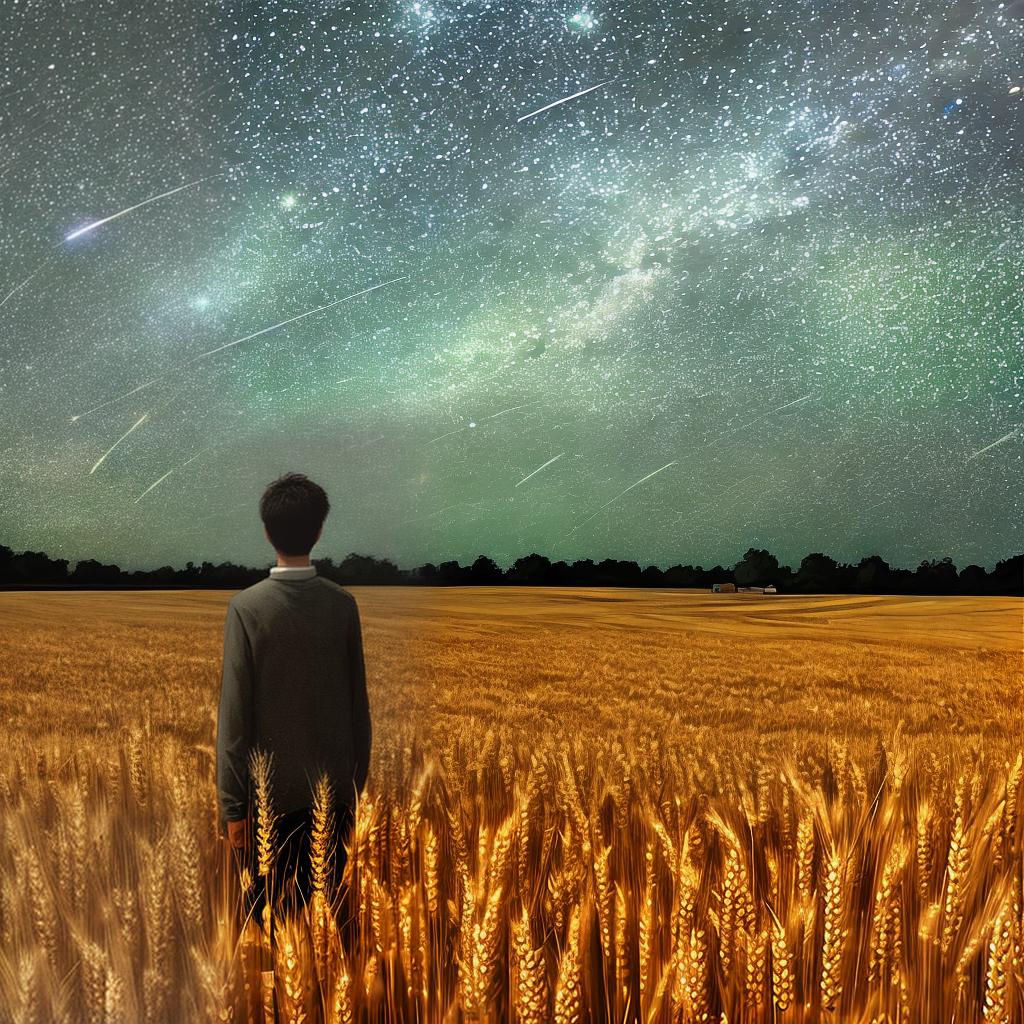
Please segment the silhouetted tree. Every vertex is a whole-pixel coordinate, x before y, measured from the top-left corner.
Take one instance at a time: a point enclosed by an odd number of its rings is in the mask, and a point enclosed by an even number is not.
[[[491,559],[481,554],[476,559],[470,567],[468,575],[469,582],[476,585],[492,585],[501,583],[503,578],[501,568]]]
[[[688,588],[696,586],[694,570],[692,566],[685,566],[677,564],[669,567],[662,574],[664,586],[674,588]]]
[[[433,563],[427,562],[413,570],[413,579],[418,583],[429,585],[434,584],[438,582],[439,572],[438,567]]]
[[[372,556],[350,553],[336,566],[337,581],[342,584],[379,584],[396,583],[400,579],[397,566],[389,560],[376,558]]]
[[[975,564],[970,564],[959,571],[958,588],[959,593],[974,595],[984,594],[989,584],[989,578],[984,568]]]
[[[441,563],[438,567],[438,582],[445,585],[464,585],[468,583],[469,571],[469,567],[464,567],[456,560],[448,560]]]
[[[1024,596],[1024,554],[1019,554],[1008,559],[997,562],[990,576],[990,582],[994,588],[991,592],[1019,596]]]
[[[703,588],[708,588],[712,586],[716,583],[729,582],[735,582],[735,577],[732,569],[728,569],[720,565],[716,565],[710,569],[706,570],[699,566],[695,570],[695,575],[696,585]]]
[[[922,561],[915,574],[914,583],[914,588],[916,592],[924,594],[948,594],[956,592],[958,581],[958,576],[956,568],[949,556],[940,560]]]
[[[612,559],[604,559],[595,566],[594,575],[595,585],[602,586],[625,586],[632,587],[639,586],[641,582],[641,571],[637,562]]]
[[[548,573],[548,580],[551,585],[560,586],[566,586],[571,585],[573,576],[573,571],[571,566],[564,560],[560,560],[551,564]]]
[[[861,560],[856,569],[855,582],[855,587],[858,592],[871,593],[885,592],[890,584],[891,572],[889,564],[879,556],[873,555]]]
[[[508,570],[506,578],[509,583],[523,585],[543,585],[549,582],[548,576],[551,566],[550,558],[536,553],[532,553],[516,560]]]
[[[839,567],[837,562],[829,556],[822,553],[813,553],[804,557],[794,579],[794,589],[805,592],[834,592],[837,586],[839,578]]]
[[[889,592],[897,594],[909,594],[914,592],[914,571],[910,569],[904,568],[892,567],[890,571],[889,582]]]
[[[153,570],[147,571],[141,571],[132,575],[141,577],[140,581],[149,585],[167,585],[180,583],[179,576],[179,571],[168,565]]]
[[[250,585],[266,574],[266,569],[258,570],[236,565],[229,561],[210,567],[208,575],[204,575],[204,579],[208,578],[210,587],[228,587],[234,585],[241,587]]]
[[[335,582],[338,582],[338,570],[334,563],[332,558],[327,557],[311,559],[311,564],[316,568],[317,573]]]
[[[779,564],[777,558],[766,550],[752,548],[747,550],[741,561],[735,566],[734,573],[735,582],[739,586],[764,586],[768,584],[777,582],[779,573]]]
[[[9,563],[10,583],[38,583],[53,584],[66,582],[68,575],[68,559],[51,559],[44,552],[27,551],[11,555]]]
[[[775,582],[779,589],[810,592],[861,593],[1010,594],[1024,597],[1024,554],[999,561],[990,574],[978,565],[968,565],[958,573],[950,557],[923,562],[914,570],[892,567],[878,555],[868,556],[855,565],[841,564],[821,553],[806,555],[795,574],[764,549],[749,549],[735,568],[673,565],[664,571],[652,564],[641,570],[637,562],[613,559],[552,562],[536,552],[516,560],[505,574],[489,556],[479,555],[470,567],[453,560],[403,571],[389,560],[351,553],[337,566],[329,557],[312,560],[319,573],[344,585],[395,584],[462,585],[508,582],[524,585],[576,585],[692,587],[709,588],[713,583],[738,581],[742,586]],[[70,574],[66,559],[52,559],[43,552],[16,552],[0,544],[0,586],[54,585],[207,587],[240,589],[264,579],[270,566],[252,567],[205,561],[198,567],[190,560],[182,570],[168,566],[131,572],[90,559],[79,560]]]
[[[112,564],[106,565],[91,559],[78,561],[74,569],[68,577],[68,582],[90,585],[115,585],[123,581],[124,575],[118,566]]]
[[[640,585],[644,587],[659,588],[665,586],[664,579],[664,573],[660,567],[652,564],[644,568],[640,575]]]
[[[593,585],[596,575],[596,569],[593,560],[588,558],[574,561],[569,567],[569,580],[574,585]]]

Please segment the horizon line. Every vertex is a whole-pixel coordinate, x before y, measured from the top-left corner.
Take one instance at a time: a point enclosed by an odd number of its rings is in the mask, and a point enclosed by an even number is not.
[[[591,561],[595,566],[607,561],[632,563],[642,570],[652,567],[664,572],[676,567],[709,571],[717,568],[730,572],[744,559],[742,555],[731,564],[715,562],[710,565],[677,561],[664,566],[652,561],[645,564],[635,558],[602,557],[586,556],[569,560],[565,558],[554,559],[537,551],[517,556],[504,566],[494,557],[481,552],[464,562],[457,558],[431,559],[406,568],[387,556],[351,551],[339,558],[329,555],[310,556],[310,562],[329,561],[336,566],[349,557],[369,558],[374,561],[391,563],[400,572],[410,573],[428,564],[437,567],[452,560],[461,567],[469,567],[482,556],[496,565],[502,573],[509,571],[518,559],[534,556],[545,558],[553,565],[563,563],[569,567],[579,562]],[[959,572],[971,565],[976,565],[989,573],[999,564],[1024,555],[1023,550],[992,561],[991,567],[977,562],[965,561],[962,566],[949,554],[938,558],[926,558],[914,566],[894,564],[877,552],[862,555],[855,561],[845,561],[820,550],[808,552],[793,564],[788,564],[768,549],[751,547],[746,550],[766,551],[779,561],[779,571],[788,569],[795,574],[804,558],[819,554],[832,559],[839,566],[857,567],[861,562],[877,557],[893,570],[915,572],[923,562],[941,562],[948,558]],[[113,566],[123,573],[149,573],[168,568],[175,572],[186,572],[189,563],[195,568],[207,563],[215,567],[230,565],[237,569],[252,571],[267,569],[276,563],[272,560],[258,564],[237,563],[227,559],[217,563],[207,559],[197,562],[191,559],[184,566],[156,565],[151,568],[130,568],[115,562],[104,562],[92,556],[77,558],[64,558],[55,556],[46,551],[27,548],[19,551],[9,548],[13,557],[25,554],[40,554],[53,561],[65,561],[69,567],[85,561],[92,561],[105,566]],[[0,548],[8,547],[0,541]]]

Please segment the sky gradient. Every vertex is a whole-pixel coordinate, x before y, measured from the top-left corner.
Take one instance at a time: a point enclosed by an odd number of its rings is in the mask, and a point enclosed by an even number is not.
[[[57,5],[13,0],[0,25],[0,170],[0,544],[142,568],[204,560],[264,564],[270,556],[256,513],[261,488],[285,470],[304,471],[327,487],[333,506],[317,555],[376,554],[406,565],[487,554],[503,565],[532,550],[563,559],[617,557],[658,564],[735,562],[749,546],[767,547],[788,562],[819,549],[847,561],[877,552],[900,566],[943,555],[988,566],[1022,550],[1024,327],[1024,5],[991,3],[602,4],[450,2]]]

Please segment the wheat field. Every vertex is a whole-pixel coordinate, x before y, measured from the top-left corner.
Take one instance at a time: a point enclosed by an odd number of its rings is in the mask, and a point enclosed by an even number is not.
[[[316,792],[312,900],[302,911],[278,902],[265,920],[241,919],[241,877],[217,832],[213,748],[225,592],[0,593],[0,1020],[18,1022],[339,1021],[949,1022],[1024,1020],[1021,602],[1011,599],[716,595],[668,591],[502,589],[352,588],[362,613],[374,734],[373,763],[341,878],[331,870],[334,833],[329,788]],[[273,764],[259,818],[260,870],[274,878]]]

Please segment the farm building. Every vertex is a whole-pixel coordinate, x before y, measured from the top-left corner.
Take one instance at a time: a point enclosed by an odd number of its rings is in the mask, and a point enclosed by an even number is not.
[[[715,583],[712,588],[712,593],[736,593],[737,589],[735,583]]]

